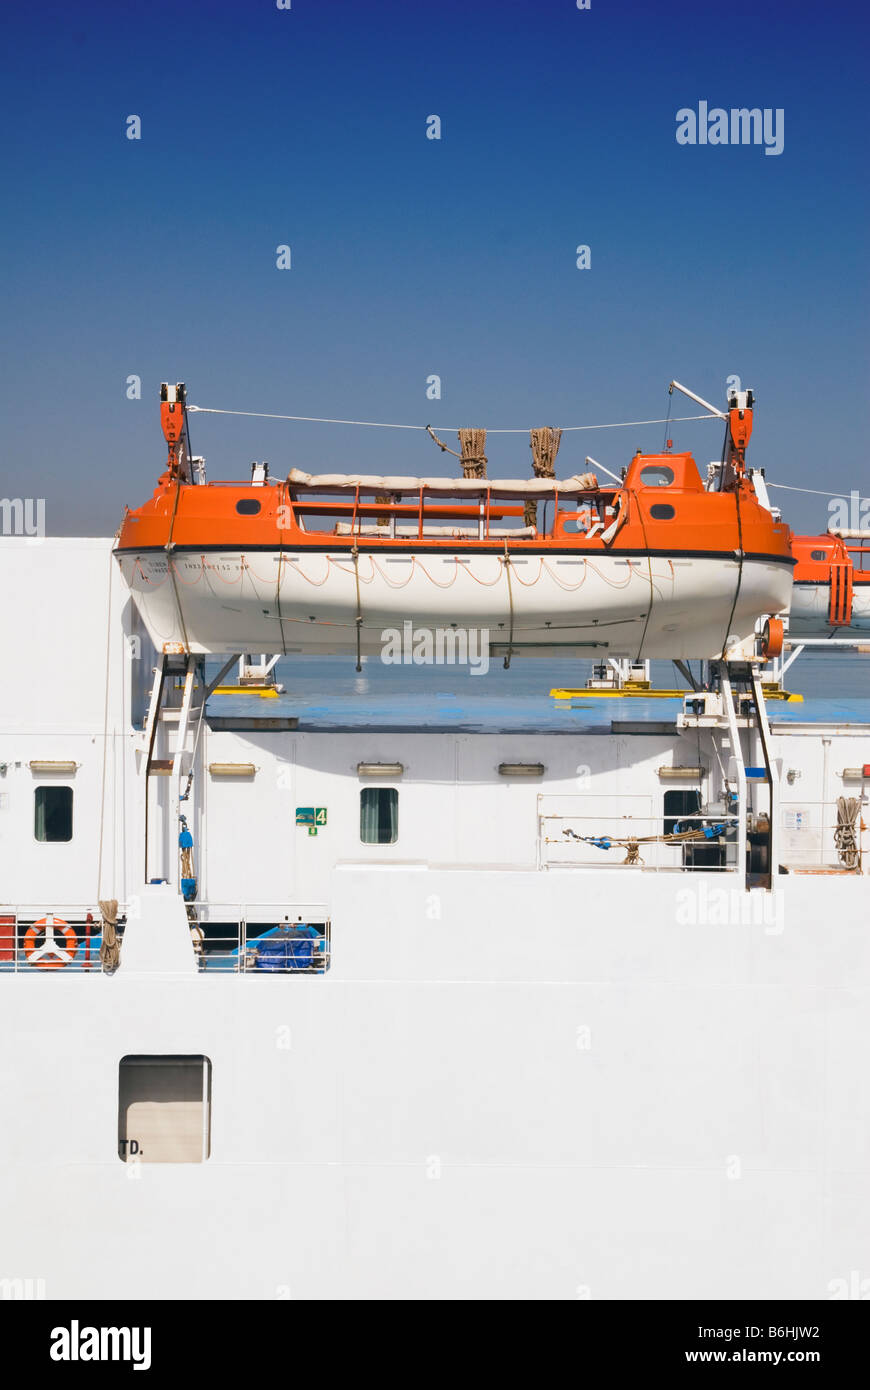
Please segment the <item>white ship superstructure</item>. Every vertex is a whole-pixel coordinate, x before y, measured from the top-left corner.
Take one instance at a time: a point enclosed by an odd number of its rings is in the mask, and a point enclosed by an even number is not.
[[[358,1297],[829,1298],[832,1283],[865,1266],[870,1223],[870,1109],[865,1078],[870,1035],[866,830],[870,726],[768,718],[756,663],[713,663],[710,684],[651,722],[619,713],[602,729],[316,728],[257,699],[245,715],[226,716],[207,690],[225,677],[194,655],[152,646],[106,538],[0,541],[4,673],[0,689],[0,981],[4,1122],[0,1132],[5,1208],[0,1277],[42,1288],[47,1297],[278,1298]]]

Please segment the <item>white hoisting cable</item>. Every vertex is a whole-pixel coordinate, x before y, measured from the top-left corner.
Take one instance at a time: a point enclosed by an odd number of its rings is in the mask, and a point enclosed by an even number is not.
[[[319,423],[377,428],[400,429],[425,432],[430,426],[403,423],[381,422],[324,417],[307,417],[292,415],[205,407],[189,404],[186,409],[190,412],[227,415],[310,423]],[[666,423],[666,416],[659,419],[653,419],[562,427],[563,432],[571,432],[636,427]],[[528,434],[528,428],[487,429],[489,434]],[[676,422],[721,418],[705,414],[685,417],[671,417]],[[459,426],[433,425],[432,429],[448,431],[459,430]]]

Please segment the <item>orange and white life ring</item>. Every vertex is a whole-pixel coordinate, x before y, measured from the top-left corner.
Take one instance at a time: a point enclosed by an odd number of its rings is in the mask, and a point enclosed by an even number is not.
[[[78,941],[75,931],[65,920],[49,915],[37,921],[27,929],[24,938],[24,951],[30,965],[46,968],[60,968],[73,962],[78,946]],[[40,937],[45,937],[40,945]],[[59,935],[54,935],[57,928]]]

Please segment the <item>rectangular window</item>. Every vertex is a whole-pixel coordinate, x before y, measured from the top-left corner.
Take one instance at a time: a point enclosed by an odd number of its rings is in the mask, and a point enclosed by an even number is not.
[[[44,785],[35,788],[35,809],[34,832],[37,842],[69,842],[72,838],[73,788],[66,786]]]
[[[697,816],[701,813],[701,795],[699,790],[676,789],[665,791],[664,796],[664,817],[663,834],[670,834],[674,832],[675,825],[680,824],[680,817]],[[682,829],[693,829],[698,827],[700,821],[694,820],[682,825]]]
[[[119,1065],[118,1155],[123,1162],[164,1163],[202,1163],[210,1156],[211,1060],[202,1055],[127,1055]]]
[[[364,844],[394,844],[398,836],[398,792],[395,788],[373,787],[366,787],[361,790],[360,836]]]

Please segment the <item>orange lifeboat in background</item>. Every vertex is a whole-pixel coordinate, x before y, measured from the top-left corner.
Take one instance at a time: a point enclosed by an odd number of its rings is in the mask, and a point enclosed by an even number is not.
[[[870,632],[870,532],[830,532],[814,536],[794,536],[792,546],[796,561],[789,625],[789,636],[824,638],[839,634]]]

